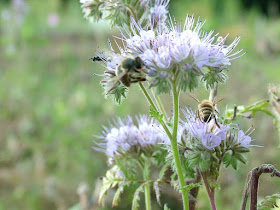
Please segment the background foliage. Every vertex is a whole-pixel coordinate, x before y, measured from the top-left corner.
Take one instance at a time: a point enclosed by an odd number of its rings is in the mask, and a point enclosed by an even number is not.
[[[78,1],[56,0],[42,1],[32,0],[26,1],[23,15],[19,16],[20,10],[14,11],[10,0],[0,2],[1,21],[0,32],[0,153],[0,209],[67,209],[79,202],[77,191],[79,184],[85,182],[92,192],[98,187],[98,177],[103,176],[108,168],[104,154],[92,151],[94,135],[100,133],[102,124],[107,124],[116,115],[123,116],[141,113],[148,113],[148,106],[138,87],[133,86],[122,106],[113,105],[111,100],[105,100],[99,82],[101,78],[92,74],[102,72],[101,67],[89,60],[98,46],[106,48],[106,41],[112,34],[117,35],[119,31],[110,29],[109,23],[91,24],[85,20]],[[249,52],[243,57],[235,61],[229,72],[229,80],[226,86],[220,87],[219,94],[227,98],[219,104],[220,113],[226,109],[226,105],[231,108],[235,105],[248,105],[262,99],[268,99],[267,91],[268,83],[279,83],[280,49],[280,24],[279,13],[274,9],[280,6],[276,1],[269,1],[265,7],[261,1],[241,1],[227,0],[223,1],[215,0],[179,0],[170,2],[170,12],[178,19],[184,19],[187,12],[208,20],[204,26],[206,30],[214,28],[224,36],[229,32],[231,41],[238,35],[243,38],[238,46]],[[253,168],[265,163],[271,163],[280,169],[279,147],[279,138],[271,118],[261,113],[257,113],[256,117],[250,120],[240,118],[238,122],[245,127],[254,126],[257,130],[253,133],[254,143],[265,148],[253,148],[247,157],[249,161],[247,165],[239,166],[238,170],[222,169],[220,188],[217,193],[217,201],[218,209],[239,209],[241,196],[247,173]],[[267,176],[263,176],[260,188],[260,196],[264,197],[279,191],[280,183]],[[198,209],[209,209],[206,192],[200,190]],[[188,95],[182,95],[180,105],[184,107],[190,105],[195,109],[197,105]],[[123,200],[120,209],[129,209],[131,198],[128,191]],[[194,93],[201,99],[207,97],[207,92],[202,87]],[[175,197],[168,207],[175,209],[176,202]],[[170,103],[167,94],[163,99],[166,104]],[[154,201],[154,209],[159,208]],[[109,202],[106,208],[111,209]]]

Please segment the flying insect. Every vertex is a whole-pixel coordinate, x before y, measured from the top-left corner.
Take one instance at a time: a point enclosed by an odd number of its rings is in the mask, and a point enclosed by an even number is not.
[[[197,112],[196,113],[197,117],[202,121],[207,123],[211,121],[210,120],[214,118],[217,126],[220,127],[217,122],[215,115],[216,109],[215,110],[215,105],[224,99],[223,97],[215,97],[213,101],[209,100],[206,99],[201,102],[200,101],[196,96],[192,94],[187,94],[199,103]]]

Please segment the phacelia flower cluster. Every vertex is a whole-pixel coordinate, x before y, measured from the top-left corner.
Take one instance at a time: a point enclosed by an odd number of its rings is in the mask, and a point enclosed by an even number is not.
[[[133,54],[140,56],[149,70],[149,75],[152,86],[159,86],[158,92],[162,92],[162,90],[170,90],[170,88],[161,86],[170,86],[172,81],[177,79],[180,89],[185,91],[187,87],[191,89],[195,88],[198,84],[197,80],[200,75],[206,83],[206,87],[212,87],[215,82],[223,82],[226,77],[224,71],[231,63],[230,61],[239,57],[242,50],[232,53],[233,50],[241,40],[239,36],[229,45],[225,45],[226,36],[225,38],[218,37],[218,33],[214,35],[214,29],[207,33],[201,31],[204,22],[196,21],[193,16],[187,16],[184,24],[175,20],[169,20],[166,27],[166,23],[160,23],[156,29],[150,29],[142,28],[137,22],[133,21],[132,26],[132,33],[127,32],[122,34],[121,39],[125,41],[127,50]]]
[[[118,47],[118,51],[114,50],[110,42],[109,43],[110,51],[105,54],[102,52],[97,54],[103,56],[104,66],[109,71],[105,71],[105,78],[103,82],[106,83],[105,90],[110,90],[111,88],[123,91],[118,95],[124,95],[124,88],[119,88],[122,84],[110,83],[112,76],[117,70],[123,59],[129,56],[139,57],[143,60],[145,71],[144,75],[149,83],[149,87],[155,87],[158,94],[163,93],[169,93],[174,82],[180,90],[185,91],[188,89],[191,91],[198,86],[199,81],[204,81],[207,88],[213,87],[216,82],[224,82],[226,78],[225,69],[231,65],[231,60],[235,59],[241,56],[242,49],[233,53],[234,49],[240,41],[240,37],[237,37],[231,44],[227,45],[225,43],[227,37],[218,37],[218,34],[214,34],[214,30],[207,33],[201,30],[203,26],[204,22],[196,21],[193,16],[187,16],[184,24],[176,22],[176,20],[171,20],[163,22],[158,21],[155,29],[153,25],[149,27],[143,27],[132,18],[130,32],[124,28],[120,30],[122,36],[115,40]],[[119,43],[118,40],[122,40],[122,47]],[[115,91],[109,94],[115,94],[119,91]],[[163,1],[161,3],[168,3]]]
[[[125,24],[129,25],[130,19],[132,17],[139,20],[140,22],[144,24],[151,21],[154,25],[158,21],[162,22],[166,20],[168,12],[168,6],[169,0],[138,0],[134,1],[116,0],[80,0],[84,14],[84,17],[92,22],[101,19],[106,19],[111,21],[112,25],[119,24]]]
[[[114,156],[129,152],[131,153],[135,151],[146,151],[150,148],[163,143],[164,140],[162,131],[159,126],[157,122],[147,116],[144,115],[136,118],[137,122],[136,125],[130,116],[125,119],[118,118],[115,122],[109,126],[111,127],[103,127],[103,131],[101,135],[97,137],[102,141],[97,143],[98,147],[95,147],[96,150],[104,152],[109,158],[114,158]]]
[[[185,121],[181,120],[181,126],[187,131],[187,135],[189,135],[194,139],[193,144],[194,147],[205,148],[209,150],[213,150],[217,147],[221,145],[221,143],[227,141],[227,145],[234,147],[241,147],[248,148],[253,139],[249,136],[253,131],[253,130],[245,132],[237,127],[230,124],[224,124],[220,122],[216,122],[216,119],[211,119],[210,122],[205,122],[195,116],[191,110],[188,109],[183,111],[185,117]]]

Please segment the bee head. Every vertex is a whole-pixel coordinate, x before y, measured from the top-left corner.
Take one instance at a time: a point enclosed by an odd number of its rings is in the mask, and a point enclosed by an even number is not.
[[[135,62],[136,64],[135,65],[137,69],[141,69],[143,67],[143,63],[142,59],[138,56],[135,58]]]

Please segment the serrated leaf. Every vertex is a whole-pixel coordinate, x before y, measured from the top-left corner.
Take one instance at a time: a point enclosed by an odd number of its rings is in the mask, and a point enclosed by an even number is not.
[[[200,171],[202,172],[206,171],[209,167],[209,163],[211,163],[209,161],[205,159],[201,159],[198,164]]]
[[[154,118],[160,122],[164,121],[163,120],[163,114],[161,114],[157,111],[151,106],[149,112],[151,117]]]
[[[153,186],[156,196],[157,203],[161,206],[160,197],[160,192],[159,185],[158,181],[155,181],[153,184]]]
[[[168,162],[164,164],[161,169],[159,173],[159,178],[162,179],[164,178],[165,173],[169,168],[170,167],[170,163]]]
[[[258,210],[270,210],[272,208],[278,207],[277,204],[276,200],[277,201],[279,198],[280,200],[280,195],[279,193],[275,193],[277,194],[274,194],[270,196],[266,196],[264,200],[258,205]]]
[[[115,194],[113,199],[112,204],[113,207],[118,206],[118,204],[120,200],[120,196],[123,192],[125,185],[125,183],[124,183],[122,184],[121,184],[119,188],[117,190]]]
[[[198,165],[201,160],[201,156],[200,152],[190,152],[192,153],[188,153],[186,157],[186,158],[188,161],[189,167],[193,167],[197,165]]]
[[[266,107],[270,105],[270,104],[269,100],[261,100],[263,101],[259,101],[253,104],[246,107],[242,110],[239,112],[242,114],[247,112],[251,112],[254,117],[256,113],[256,112],[260,111],[266,113],[268,115],[273,117],[274,116],[270,110],[266,108]]]
[[[103,183],[102,187],[101,187],[99,196],[98,201],[98,202],[100,206],[103,202],[102,203],[103,199],[104,196],[111,187],[111,183],[104,181],[104,179],[106,179],[107,178],[103,178]]]
[[[166,125],[170,127],[174,126],[173,125],[173,123],[171,122],[166,122]]]
[[[144,192],[144,187],[146,183],[142,183],[136,190],[134,194],[132,205],[132,210],[138,210],[139,207],[140,195],[141,192]]]
[[[147,159],[145,162],[143,170],[143,176],[145,177],[149,177],[150,172],[151,160],[152,159]]]
[[[170,210],[170,207],[169,209],[166,203],[164,206],[164,210]]]
[[[202,186],[201,185],[200,183],[192,183],[190,184],[185,186],[184,188],[186,188],[188,192],[192,189],[198,187]]]
[[[234,157],[236,158],[243,163],[246,164],[247,161],[245,157],[240,154],[241,153],[234,152]]]

